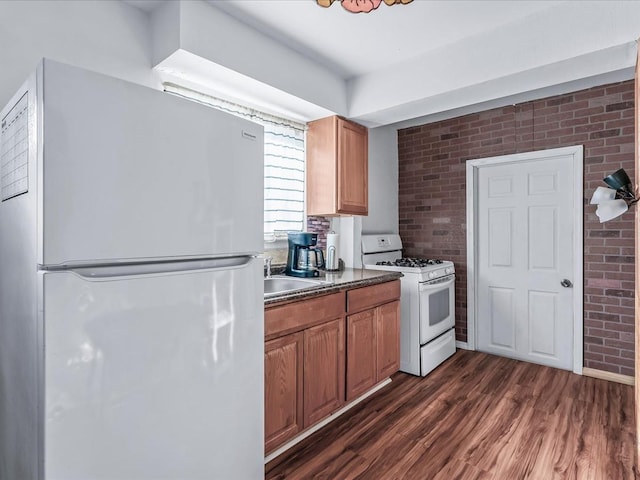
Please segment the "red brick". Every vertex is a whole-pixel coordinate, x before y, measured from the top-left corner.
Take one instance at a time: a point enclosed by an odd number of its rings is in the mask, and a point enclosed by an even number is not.
[[[597,361],[594,361],[589,358],[588,355],[585,355],[585,367],[591,368],[599,370],[606,371],[613,373],[620,373],[622,368],[614,364],[609,364]]]
[[[604,359],[605,363],[613,364],[624,367],[633,368],[634,366],[634,359],[628,359],[619,357],[607,356],[605,354]]]
[[[588,345],[588,349],[586,349],[590,352],[603,354],[613,356],[620,356],[620,350],[615,348],[609,347],[605,347],[597,345]]]
[[[634,368],[621,367],[619,372],[620,374],[632,377],[634,376]]]

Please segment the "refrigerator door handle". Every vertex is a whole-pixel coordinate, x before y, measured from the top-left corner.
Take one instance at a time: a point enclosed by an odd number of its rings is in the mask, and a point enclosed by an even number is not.
[[[235,257],[203,260],[177,261],[101,266],[81,267],[53,270],[47,270],[50,272],[70,272],[90,281],[111,280],[123,278],[140,277],[145,277],[159,275],[189,273],[200,271],[231,270],[245,267],[256,256],[243,256]]]

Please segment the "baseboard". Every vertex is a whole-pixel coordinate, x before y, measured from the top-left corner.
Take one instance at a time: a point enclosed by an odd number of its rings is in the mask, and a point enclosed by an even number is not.
[[[383,381],[364,394],[332,414],[328,417],[317,424],[306,430],[299,435],[266,456],[264,460],[265,464],[277,457],[292,447],[320,429],[376,392],[392,382],[391,378],[388,378]]]
[[[586,367],[582,369],[582,375],[595,378],[614,382],[633,386],[635,383],[634,377],[605,371],[591,368],[586,368]]]
[[[470,350],[470,348],[467,342],[457,341],[454,343],[456,344],[456,348],[466,350]]]

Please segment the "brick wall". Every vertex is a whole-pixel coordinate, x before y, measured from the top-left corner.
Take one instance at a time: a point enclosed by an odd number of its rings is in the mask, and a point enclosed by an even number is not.
[[[594,207],[587,204],[596,186],[605,186],[601,179],[622,167],[636,183],[634,168],[634,82],[629,81],[598,87],[563,95],[491,110],[435,123],[398,130],[399,163],[399,229],[405,248],[405,254],[454,260],[456,267],[456,338],[466,342],[466,288],[467,276],[466,253],[466,160],[486,157],[577,145],[584,145],[584,366],[626,375],[634,374],[634,216],[632,212],[604,224],[599,223]]]

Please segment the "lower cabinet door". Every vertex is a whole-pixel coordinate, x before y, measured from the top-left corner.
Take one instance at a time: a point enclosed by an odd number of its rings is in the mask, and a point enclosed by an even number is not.
[[[381,381],[399,370],[400,364],[400,301],[395,301],[383,305],[377,308],[377,382]]]
[[[347,376],[346,380],[347,388],[346,396],[348,401],[353,399],[376,384],[377,380],[376,349],[376,309],[370,309],[347,317]]]
[[[304,428],[313,425],[339,408],[345,401],[344,385],[345,381],[345,348],[344,317],[304,330]]]
[[[293,437],[303,429],[303,332],[298,332],[265,343],[265,454],[270,452]]]

